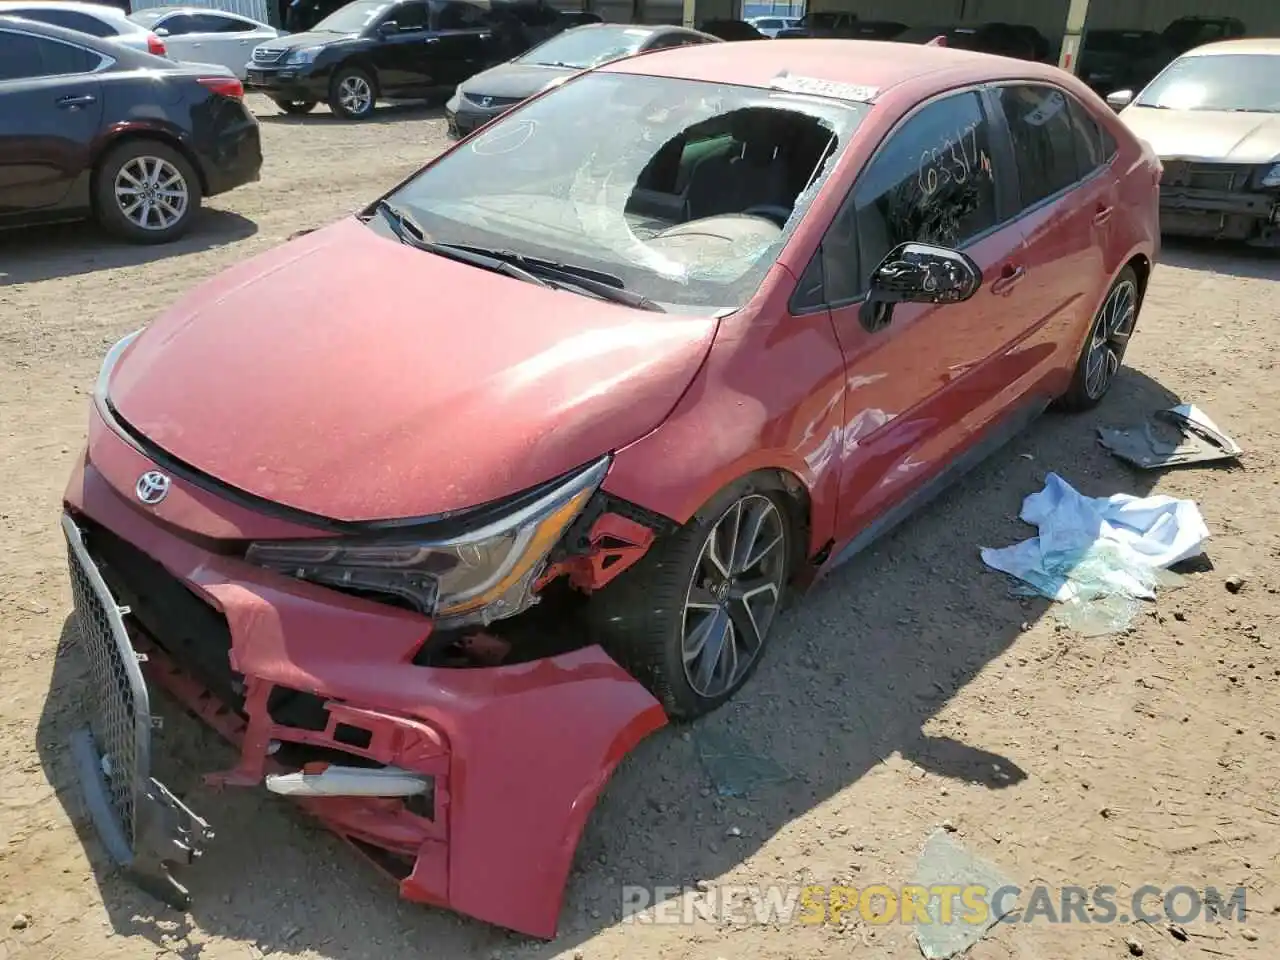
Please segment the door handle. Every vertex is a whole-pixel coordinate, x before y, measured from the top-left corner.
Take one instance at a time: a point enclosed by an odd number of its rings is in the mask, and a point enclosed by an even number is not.
[[[74,108],[95,103],[97,98],[93,95],[82,95],[78,96],[71,95],[60,98],[57,102],[57,106],[64,108]]]
[[[1006,264],[1001,271],[1000,276],[992,283],[991,290],[993,294],[1002,295],[1008,291],[1022,279],[1026,273],[1025,267],[1020,265]]]
[[[1097,210],[1093,219],[1094,224],[1099,225],[1105,224],[1110,218],[1115,208],[1109,205],[1100,205]]]
[[[424,39],[424,43],[429,44],[434,44],[439,42],[439,38],[435,37],[428,37]]]

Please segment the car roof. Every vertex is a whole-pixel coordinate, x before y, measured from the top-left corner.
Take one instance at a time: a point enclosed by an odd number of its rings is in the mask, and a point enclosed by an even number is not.
[[[919,46],[887,41],[803,38],[780,43],[730,43],[698,45],[657,51],[638,58],[615,61],[596,69],[603,72],[664,76],[673,78],[767,88],[783,73],[830,83],[872,87],[881,93],[897,85],[935,73],[949,73],[948,80],[963,83],[967,81],[1028,78],[1050,80],[1063,74],[1055,67],[982,53],[942,47]]]
[[[117,61],[130,62],[139,53],[126,46],[119,45],[80,31],[26,18],[14,13],[10,13],[6,8],[31,6],[27,4],[0,4],[0,26],[67,42],[93,51],[105,57],[109,57]],[[65,4],[58,4],[59,7],[69,6]]]
[[[1244,38],[1215,42],[1194,48],[1181,55],[1185,57],[1219,55],[1228,54],[1280,54],[1280,38]]]
[[[25,9],[40,8],[82,13],[117,22],[128,19],[119,8],[103,4],[87,2],[75,2],[75,0],[32,0],[26,3],[19,0],[0,0],[0,13],[14,9]]]
[[[254,18],[220,9],[190,5],[178,6],[166,6],[147,8],[133,11],[130,16],[141,14],[153,15],[157,17],[165,17],[175,14],[205,14],[250,20]]]

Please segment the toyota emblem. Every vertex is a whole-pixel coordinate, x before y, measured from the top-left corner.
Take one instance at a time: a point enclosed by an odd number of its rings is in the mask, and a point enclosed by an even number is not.
[[[492,97],[486,96],[481,98],[481,106],[488,107],[492,105]]]
[[[158,471],[148,471],[140,476],[135,486],[135,492],[137,497],[142,503],[150,505],[159,504],[168,494],[171,482],[169,477]]]

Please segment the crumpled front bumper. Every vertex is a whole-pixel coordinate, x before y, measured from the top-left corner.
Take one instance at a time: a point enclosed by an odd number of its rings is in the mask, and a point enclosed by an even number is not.
[[[173,653],[173,638],[148,634],[135,613],[108,591],[97,600],[119,623],[120,663],[133,665],[240,749],[235,766],[205,777],[213,785],[255,786],[278,768],[273,753],[293,743],[342,753],[358,765],[386,765],[428,778],[432,789],[416,798],[306,796],[295,801],[397,879],[403,898],[452,909],[535,937],[554,937],[565,883],[585,820],[617,763],[640,739],[667,722],[659,703],[596,645],[524,664],[458,669],[416,666],[412,660],[431,630],[424,617],[271,574],[165,523],[119,490],[155,465],[136,450],[104,434],[98,422],[91,434],[91,453],[74,473],[64,498],[69,552],[104,589],[117,570],[95,553],[95,540],[158,565],[146,583],[168,582],[215,620],[225,620],[229,665],[239,700],[231,705]],[[118,721],[124,701],[129,722],[108,734],[82,734],[78,745],[87,791],[118,814],[126,793],[140,823],[164,824],[164,836],[143,851],[135,829],[106,844],[115,858],[164,897],[152,865],[194,859],[183,854],[213,838],[209,825],[149,776],[150,718],[146,689],[125,694],[129,669],[95,670],[89,708],[98,729],[105,709]],[[305,725],[280,720],[280,695],[313,701],[319,720]],[[111,735],[134,752],[122,787],[112,781],[111,757],[103,761]],[[76,593],[78,617],[92,616],[93,601]],[[217,501],[197,491],[187,492],[207,505]],[[97,451],[108,453],[99,470]]]

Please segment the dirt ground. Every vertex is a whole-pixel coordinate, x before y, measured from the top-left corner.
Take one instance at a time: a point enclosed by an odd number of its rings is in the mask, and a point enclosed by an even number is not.
[[[718,798],[695,756],[698,731],[664,730],[643,744],[623,766],[591,821],[568,890],[559,940],[539,944],[445,912],[398,903],[392,887],[284,802],[256,792],[208,793],[197,774],[229,763],[230,751],[184,716],[172,716],[157,738],[167,780],[213,821],[220,837],[198,867],[184,874],[196,898],[189,916],[166,913],[110,873],[83,814],[64,746],[82,697],[57,512],[63,484],[84,437],[89,394],[105,349],[215,272],[355,209],[443,146],[443,120],[425,109],[385,109],[369,124],[285,118],[259,101],[267,162],[261,182],[217,199],[186,241],[154,251],[114,244],[84,225],[0,235],[0,765],[0,958],[314,958],[388,960],[428,957],[755,958],[919,957],[909,927],[851,922],[813,926],[724,922],[644,926],[620,922],[622,885],[908,883],[923,841],[946,821],[954,839],[1025,887],[1110,884],[1124,893],[1143,885],[1248,888],[1245,922],[1186,922],[1184,934],[1160,922],[1000,925],[970,952],[974,960],[1267,957],[1280,951],[1280,801],[1276,735],[1280,732],[1280,427],[1280,257],[1172,243],[1155,273],[1128,366],[1102,410],[1079,418],[1049,416],[879,546],[840,571],[780,624],[768,660],[744,694],[701,726],[731,732],[792,772],[792,779],[735,801]],[[1011,596],[1006,580],[981,566],[977,549],[1023,539],[1018,505],[1052,470],[1090,494],[1159,492],[1196,499],[1213,531],[1208,558],[1184,589],[1164,596],[1125,635],[1086,639],[1059,628],[1045,604]],[[1138,475],[1110,459],[1094,442],[1096,425],[1134,421],[1179,399],[1203,405],[1248,450],[1241,466]]]

